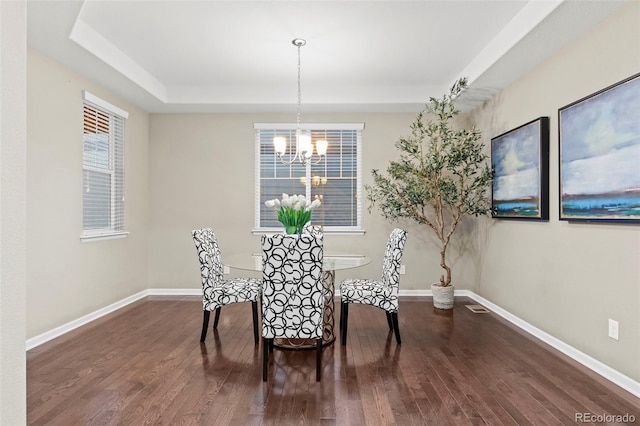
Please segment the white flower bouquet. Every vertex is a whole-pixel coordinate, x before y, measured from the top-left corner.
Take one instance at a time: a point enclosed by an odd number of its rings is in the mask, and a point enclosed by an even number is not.
[[[322,204],[319,200],[310,201],[306,199],[304,195],[290,195],[282,193],[282,200],[276,199],[265,201],[266,206],[272,208],[276,211],[278,219],[284,226],[287,234],[300,234],[305,224],[310,221],[311,217],[312,211]]]

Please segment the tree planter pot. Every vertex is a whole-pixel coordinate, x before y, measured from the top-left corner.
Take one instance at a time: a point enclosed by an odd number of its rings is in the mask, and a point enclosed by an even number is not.
[[[450,285],[443,288],[439,283],[433,284],[431,286],[433,297],[433,304],[435,308],[440,309],[452,309],[454,302],[454,286]]]

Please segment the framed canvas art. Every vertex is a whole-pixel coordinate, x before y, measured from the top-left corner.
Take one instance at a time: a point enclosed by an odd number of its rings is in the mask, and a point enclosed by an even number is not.
[[[606,221],[626,223],[640,223],[640,73],[557,110],[559,117],[559,170],[560,220],[579,221]]]
[[[494,172],[494,179],[492,185],[492,217],[507,219],[548,220],[549,216],[549,198],[548,194],[549,178],[549,117],[541,117],[496,137],[491,139],[491,159]]]

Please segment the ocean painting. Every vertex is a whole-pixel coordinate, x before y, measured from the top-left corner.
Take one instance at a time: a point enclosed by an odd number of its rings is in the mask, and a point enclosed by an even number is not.
[[[549,117],[541,117],[497,137],[491,139],[491,158],[494,171],[494,178],[492,186],[492,214],[493,218],[548,220],[548,166],[549,144]]]
[[[559,110],[560,154],[560,220],[640,222],[640,73],[604,90],[567,106]]]

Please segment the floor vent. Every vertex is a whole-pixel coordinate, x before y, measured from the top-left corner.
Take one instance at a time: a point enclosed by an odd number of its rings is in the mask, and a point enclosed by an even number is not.
[[[476,305],[478,304],[474,305],[466,305],[466,307],[474,313],[489,313],[490,311],[488,309],[481,305]]]

